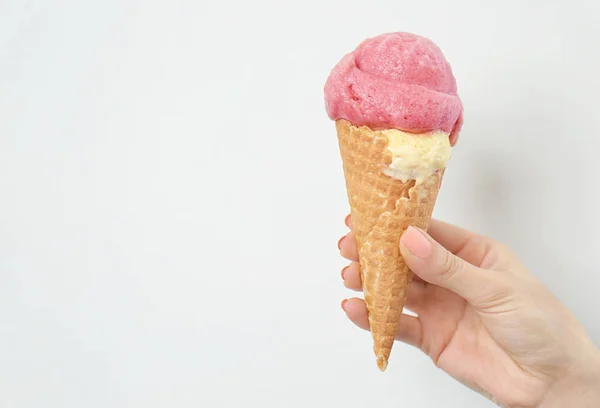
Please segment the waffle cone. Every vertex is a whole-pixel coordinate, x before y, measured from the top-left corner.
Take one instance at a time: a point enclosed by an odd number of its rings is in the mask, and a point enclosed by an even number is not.
[[[357,127],[344,120],[337,120],[336,125],[346,184],[360,264],[360,271],[377,364],[381,371],[385,371],[400,322],[409,284],[412,279],[412,273],[402,258],[399,247],[400,237],[410,224],[427,231],[443,175],[444,169],[438,171],[421,181],[410,180],[404,182],[384,174],[381,170],[390,165],[392,158],[387,149],[387,140],[384,135],[365,126]]]

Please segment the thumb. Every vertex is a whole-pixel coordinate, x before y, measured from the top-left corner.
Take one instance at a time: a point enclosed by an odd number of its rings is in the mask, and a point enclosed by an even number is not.
[[[424,281],[446,288],[462,297],[474,306],[481,306],[492,294],[506,293],[506,285],[501,279],[499,274],[493,273],[492,271],[479,268],[454,255],[436,241],[424,231],[410,225],[401,238],[400,243],[400,250],[405,261],[410,269]]]

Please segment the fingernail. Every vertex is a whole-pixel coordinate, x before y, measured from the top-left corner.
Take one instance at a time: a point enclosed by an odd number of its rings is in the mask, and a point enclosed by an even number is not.
[[[345,237],[346,236],[344,236],[340,238],[337,244],[338,250],[341,250],[341,243]]]
[[[422,259],[426,259],[431,253],[432,249],[431,242],[424,236],[422,231],[414,227],[409,226],[401,238],[401,242],[411,253],[417,257]]]
[[[345,279],[345,274],[346,270],[350,267],[348,266],[347,266],[343,268],[341,272],[341,276],[344,281]]]
[[[341,307],[345,312],[346,310],[346,305],[348,300],[346,299],[344,299],[341,303]]]
[[[344,222],[345,224],[348,228],[350,227],[349,222],[350,216],[352,215],[348,214],[345,218]]]

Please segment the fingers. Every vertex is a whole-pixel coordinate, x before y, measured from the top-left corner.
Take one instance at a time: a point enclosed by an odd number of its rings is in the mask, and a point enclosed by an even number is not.
[[[350,232],[345,236],[341,238],[338,242],[338,247],[342,256],[347,259],[351,261],[359,261],[358,254],[353,232]]]
[[[410,269],[424,280],[430,283],[446,288],[462,297],[475,307],[482,306],[489,298],[497,298],[499,293],[507,294],[508,286],[505,275],[496,273],[492,271],[479,268],[465,261],[453,254],[437,242],[433,238],[423,231],[414,227],[409,227],[403,235],[400,241],[400,249],[405,260]]]
[[[362,291],[362,283],[360,273],[360,266],[358,262],[352,262],[342,270],[342,278],[346,287],[353,290],[358,291]]]
[[[455,254],[467,245],[468,242],[477,236],[476,234],[448,223],[434,219],[431,219],[428,230],[429,235],[439,243],[451,252]]]
[[[344,222],[347,227],[351,230],[353,230],[353,226],[351,214],[348,214],[345,219]]]
[[[358,261],[358,254],[353,232],[352,233],[353,225],[351,215],[352,214],[348,214],[345,219],[344,223],[351,231],[345,236],[341,238],[338,242],[338,248],[342,256],[347,259],[353,261]]]
[[[458,227],[444,222],[432,219],[428,231],[429,235],[449,251],[470,263],[477,266],[486,267],[490,265],[490,254],[493,252],[498,252],[502,247],[490,238],[482,236]],[[503,258],[509,255],[502,251]]]
[[[400,325],[395,338],[420,349],[422,337],[422,331],[421,322],[418,317],[405,314],[403,314],[400,321]],[[369,324],[367,310],[364,300],[357,298],[352,298],[342,302],[342,307],[349,319],[359,327],[365,330],[369,330]]]

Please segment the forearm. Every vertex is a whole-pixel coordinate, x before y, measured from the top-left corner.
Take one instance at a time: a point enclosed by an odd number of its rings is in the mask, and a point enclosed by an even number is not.
[[[600,408],[600,358],[590,358],[584,368],[562,378],[557,381],[550,389],[540,408],[561,408],[565,407],[590,408]]]

